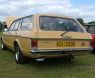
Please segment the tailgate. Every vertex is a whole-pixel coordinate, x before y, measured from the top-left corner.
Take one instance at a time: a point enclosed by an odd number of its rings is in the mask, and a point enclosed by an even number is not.
[[[39,32],[38,48],[39,49],[59,49],[74,48],[89,48],[90,46],[91,37],[90,34],[86,33],[74,32],[69,32],[62,36],[60,35],[64,32]]]

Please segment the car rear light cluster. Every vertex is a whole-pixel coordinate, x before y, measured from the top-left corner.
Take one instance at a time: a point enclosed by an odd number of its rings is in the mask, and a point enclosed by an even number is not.
[[[38,40],[31,40],[31,45],[32,49],[37,49],[38,45]]]

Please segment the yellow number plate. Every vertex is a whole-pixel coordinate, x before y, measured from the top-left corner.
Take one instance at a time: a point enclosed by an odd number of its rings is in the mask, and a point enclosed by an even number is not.
[[[75,42],[57,42],[57,46],[60,47],[75,47]]]

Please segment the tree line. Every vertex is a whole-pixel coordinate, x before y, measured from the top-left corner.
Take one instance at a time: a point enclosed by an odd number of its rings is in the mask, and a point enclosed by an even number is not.
[[[0,21],[0,32],[3,30],[4,26],[3,22]]]
[[[77,18],[78,21],[84,26],[86,24],[88,24],[95,25],[95,21],[87,22],[89,23],[84,23],[84,20],[81,18]]]

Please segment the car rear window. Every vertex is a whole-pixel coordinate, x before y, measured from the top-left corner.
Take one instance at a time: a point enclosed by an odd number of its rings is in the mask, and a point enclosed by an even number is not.
[[[42,16],[40,18],[40,28],[41,30],[50,31],[65,31],[78,32],[83,32],[83,30],[80,26],[75,20],[71,19],[64,18],[58,17]]]

